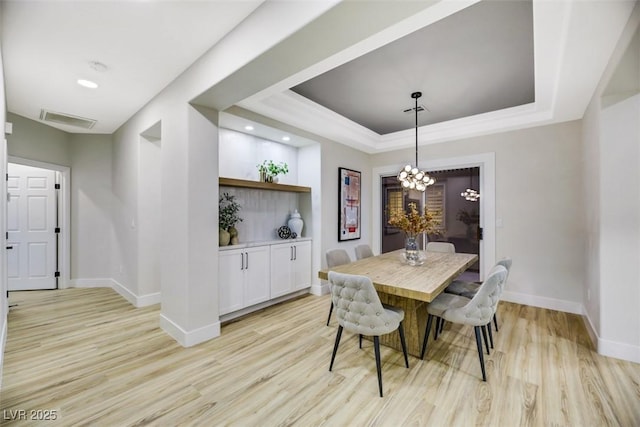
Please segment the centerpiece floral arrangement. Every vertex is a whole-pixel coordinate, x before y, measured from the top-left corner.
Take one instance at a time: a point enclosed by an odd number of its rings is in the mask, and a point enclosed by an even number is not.
[[[407,237],[414,237],[418,234],[423,232],[430,233],[435,233],[439,230],[436,229],[440,222],[427,210],[421,215],[418,211],[416,203],[408,203],[408,212],[397,210],[399,211],[392,212],[388,223],[392,226],[396,227],[404,231]]]

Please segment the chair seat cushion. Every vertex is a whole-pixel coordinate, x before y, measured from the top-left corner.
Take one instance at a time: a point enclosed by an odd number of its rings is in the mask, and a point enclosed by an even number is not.
[[[399,316],[399,320],[401,321],[404,320],[404,313],[403,309],[397,307],[391,306],[387,304],[383,304],[384,309],[387,311],[391,311],[395,313]]]
[[[445,290],[446,293],[458,295],[463,296],[467,298],[473,298],[481,285],[474,282],[463,281],[461,280],[454,280]]]
[[[455,308],[459,308],[463,307],[469,303],[469,298],[447,293],[443,293],[438,295],[434,300],[427,305],[427,312],[432,315],[439,317],[442,317],[444,312],[449,309]]]

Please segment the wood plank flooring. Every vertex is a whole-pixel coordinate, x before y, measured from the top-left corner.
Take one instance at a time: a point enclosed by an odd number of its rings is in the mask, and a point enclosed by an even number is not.
[[[182,348],[158,328],[159,306],[135,309],[111,289],[72,289],[55,291],[13,292],[9,302],[19,305],[10,309],[3,381],[0,393],[0,425],[119,426],[155,425],[162,426],[395,426],[418,425],[443,426],[640,426],[640,365],[596,355],[579,316],[502,302],[499,307],[500,332],[494,334],[495,348],[486,359],[488,382],[482,382],[472,328],[448,324],[438,341],[430,342],[425,362],[410,356],[410,369],[405,369],[401,353],[382,347],[384,398],[379,398],[372,342],[364,341],[362,350],[358,349],[357,337],[345,332],[332,373],[328,369],[337,324],[334,317],[329,327],[325,326],[330,297],[308,296],[268,308],[222,327],[221,337],[191,348]],[[56,421],[30,420],[31,410],[55,410]],[[27,420],[15,417],[24,409]]]

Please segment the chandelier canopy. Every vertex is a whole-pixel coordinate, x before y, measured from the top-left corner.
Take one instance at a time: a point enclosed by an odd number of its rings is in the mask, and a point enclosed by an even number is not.
[[[415,101],[415,166],[407,165],[398,173],[398,179],[402,185],[403,188],[408,189],[414,189],[420,191],[425,191],[428,186],[434,184],[435,180],[426,173],[418,168],[418,99],[422,96],[422,92],[415,92],[410,95]]]

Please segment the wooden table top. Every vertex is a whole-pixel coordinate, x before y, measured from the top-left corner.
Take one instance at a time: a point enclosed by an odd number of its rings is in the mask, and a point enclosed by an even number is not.
[[[377,291],[389,294],[426,302],[430,302],[438,295],[461,273],[478,260],[478,254],[426,252],[426,260],[422,266],[409,266],[404,260],[403,256],[404,248],[395,251],[372,257],[366,258],[347,264],[331,268],[330,270],[342,273],[361,275],[369,277],[372,281]],[[318,271],[318,278],[328,280],[329,269]]]

